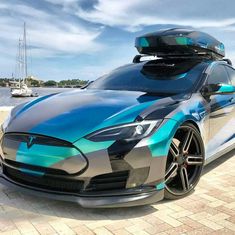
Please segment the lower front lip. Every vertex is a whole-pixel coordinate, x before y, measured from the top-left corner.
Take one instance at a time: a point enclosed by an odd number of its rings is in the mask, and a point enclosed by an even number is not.
[[[0,177],[0,183],[17,190],[26,193],[28,193],[34,196],[38,196],[47,198],[55,200],[67,201],[74,202],[85,208],[106,208],[127,207],[144,205],[154,203],[163,199],[164,195],[164,189],[160,190],[151,190],[144,192],[126,194],[121,191],[115,195],[105,196],[96,194],[92,195],[73,194],[53,192],[47,191],[43,191],[37,188],[33,188],[28,186],[22,185],[18,183],[13,181],[2,174]]]

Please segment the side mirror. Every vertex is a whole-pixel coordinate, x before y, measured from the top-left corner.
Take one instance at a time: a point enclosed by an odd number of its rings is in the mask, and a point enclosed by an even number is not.
[[[235,93],[235,86],[228,84],[224,84],[220,83],[218,84],[213,84],[205,85],[202,89],[202,94],[206,96],[214,95],[218,95],[218,94],[222,95],[233,94]]]

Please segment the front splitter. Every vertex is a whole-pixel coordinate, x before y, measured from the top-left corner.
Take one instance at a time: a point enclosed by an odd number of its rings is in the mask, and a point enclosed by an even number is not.
[[[0,183],[9,187],[13,188],[22,192],[28,193],[35,196],[49,198],[54,200],[67,201],[74,202],[85,208],[105,208],[130,207],[151,204],[161,200],[164,198],[164,189],[160,190],[155,190],[148,192],[130,195],[125,195],[103,196],[85,196],[73,194],[68,194],[60,192],[61,193],[43,191],[39,189],[17,183],[8,178],[4,175],[0,175]]]

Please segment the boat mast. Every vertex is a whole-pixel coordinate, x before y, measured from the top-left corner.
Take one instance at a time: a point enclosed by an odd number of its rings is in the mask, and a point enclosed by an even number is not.
[[[24,34],[23,39],[24,53],[24,80],[23,80],[25,84],[25,79],[26,79],[28,75],[27,72],[27,51],[26,36],[26,24],[24,21]]]
[[[22,41],[19,37],[18,55],[18,61],[19,65],[18,63],[19,69],[19,87],[21,87],[21,79],[24,74],[23,73],[23,62],[24,64],[22,53]]]

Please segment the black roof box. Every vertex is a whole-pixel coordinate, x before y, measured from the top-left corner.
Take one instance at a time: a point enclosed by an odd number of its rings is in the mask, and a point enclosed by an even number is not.
[[[222,59],[225,55],[225,51],[224,44],[220,42],[216,39],[208,34],[198,31],[188,29],[184,29],[174,28],[175,29],[162,30],[155,32],[146,34],[136,38],[135,46],[140,54],[154,55],[162,58],[167,57],[177,57],[198,56],[209,57],[215,59]]]

